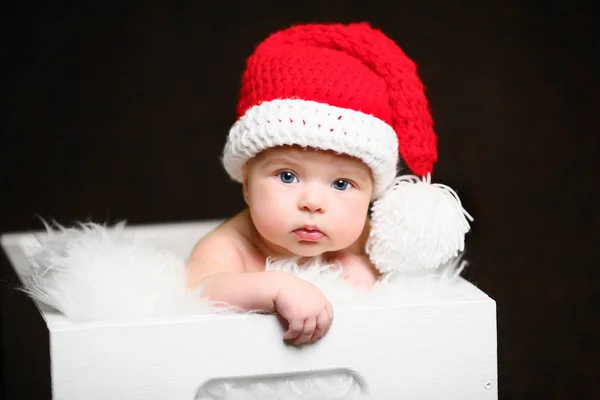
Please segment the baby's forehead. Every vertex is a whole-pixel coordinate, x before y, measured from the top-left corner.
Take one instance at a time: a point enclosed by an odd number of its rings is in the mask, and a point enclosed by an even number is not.
[[[309,147],[302,147],[294,145],[295,146],[279,146],[267,149],[261,152],[253,158],[257,161],[263,161],[281,158],[288,158],[297,160],[301,160],[310,158],[315,159],[323,159],[324,161],[337,162],[342,162],[359,163],[366,166],[360,159],[353,157],[349,155],[332,151]]]

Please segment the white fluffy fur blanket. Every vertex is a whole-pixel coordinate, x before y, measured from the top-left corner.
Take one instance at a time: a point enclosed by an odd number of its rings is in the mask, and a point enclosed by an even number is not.
[[[128,231],[123,223],[110,227],[87,222],[76,227],[47,226],[47,233],[39,236],[39,245],[31,249],[31,271],[24,281],[24,289],[32,298],[56,309],[73,321],[125,320],[229,311],[222,308],[215,308],[200,298],[198,290],[190,291],[185,288],[185,260],[173,252],[162,248],[154,241],[143,239]],[[465,263],[458,258],[432,272],[406,274],[388,273],[367,293],[355,289],[341,279],[339,267],[321,264],[318,259],[308,268],[300,268],[292,259],[268,262],[267,268],[288,271],[312,282],[322,289],[334,306],[407,304],[429,302],[443,302],[445,298],[456,298],[459,275]],[[197,399],[305,399],[352,399],[360,397],[360,384],[351,375],[341,376],[338,372],[319,376],[299,377],[240,383],[224,382],[198,394]]]
[[[223,312],[227,309],[213,307],[199,297],[199,290],[189,291],[185,285],[185,260],[173,252],[160,247],[159,243],[139,237],[125,229],[124,222],[110,228],[92,222],[75,227],[47,226],[47,234],[38,236],[39,246],[30,249],[31,270],[24,283],[24,289],[31,297],[56,309],[73,321],[119,320]],[[341,270],[335,265],[323,264],[316,258],[309,267],[300,268],[293,259],[268,261],[266,268],[287,271],[314,283],[322,290],[334,306],[371,304],[376,305],[403,304],[439,301],[456,294],[454,289],[464,264],[459,257],[434,271],[419,273],[389,273],[383,276],[370,291],[365,293],[350,286],[340,276]]]

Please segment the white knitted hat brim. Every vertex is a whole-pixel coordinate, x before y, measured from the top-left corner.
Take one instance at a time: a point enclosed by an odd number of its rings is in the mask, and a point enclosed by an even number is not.
[[[398,138],[392,127],[380,119],[362,112],[312,101],[297,99],[280,99],[264,102],[248,109],[244,115],[236,121],[230,130],[223,154],[222,161],[225,169],[232,179],[239,182],[243,181],[243,167],[247,161],[262,151],[273,147],[287,145],[296,145],[337,152],[358,158],[370,167],[374,180],[374,197],[376,198],[386,190],[395,177],[398,160]]]

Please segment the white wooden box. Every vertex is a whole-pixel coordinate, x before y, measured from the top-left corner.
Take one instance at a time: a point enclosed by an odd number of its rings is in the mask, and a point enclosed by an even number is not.
[[[65,400],[151,399],[194,400],[203,387],[222,380],[245,378],[265,379],[274,377],[336,370],[352,372],[362,383],[364,399],[458,399],[497,399],[496,312],[495,302],[472,284],[461,279],[460,296],[442,304],[429,303],[382,307],[367,306],[336,309],[334,324],[326,337],[312,345],[300,347],[285,345],[281,339],[283,329],[274,315],[205,315],[123,323],[74,323],[42,304],[35,304],[47,327],[52,393],[54,399]],[[150,238],[185,257],[198,239],[216,226],[217,221],[128,227],[132,231]],[[12,267],[21,278],[29,270],[26,248],[36,242],[32,232],[2,235],[2,246]]]

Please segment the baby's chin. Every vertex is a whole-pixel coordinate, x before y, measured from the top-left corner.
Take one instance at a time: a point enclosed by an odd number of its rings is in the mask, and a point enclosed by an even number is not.
[[[319,256],[325,253],[322,249],[318,250],[308,250],[293,248],[295,249],[289,249],[290,252],[299,257],[306,257],[310,258]]]
[[[326,246],[317,242],[300,242],[287,249],[288,251],[296,256],[303,257],[317,257],[327,253],[335,252],[341,249],[335,248],[330,248],[330,246]]]

